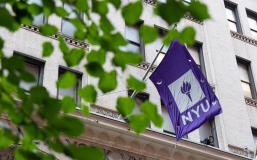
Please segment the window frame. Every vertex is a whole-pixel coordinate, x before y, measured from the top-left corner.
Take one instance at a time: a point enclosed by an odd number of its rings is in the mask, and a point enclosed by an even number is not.
[[[249,82],[247,82],[243,80],[242,81],[240,77],[240,83],[246,83],[250,84],[250,90],[251,88],[252,99],[257,99],[257,94],[256,90],[255,83],[252,71],[251,65],[251,61],[248,60],[244,58],[237,56],[236,57],[237,67],[239,63],[240,64],[241,64],[246,66],[247,68],[248,75],[249,79]],[[247,98],[251,98],[251,97],[247,97]]]
[[[125,23],[125,30],[124,32],[125,38],[128,42],[129,43],[133,45],[135,45],[139,47],[140,53],[143,57],[144,61],[145,59],[145,44],[144,44],[142,36],[141,37],[139,30],[140,32],[140,28],[144,23],[144,21],[143,20],[139,20],[136,24],[132,26],[128,25]],[[126,31],[126,27],[135,27],[137,29],[139,37],[139,43],[137,42],[132,41],[128,39],[127,38],[125,33]]]
[[[68,71],[69,72],[71,72],[76,75],[77,79],[77,83],[75,87],[76,87],[76,97],[74,99],[76,106],[77,107],[79,107],[81,103],[81,98],[78,94],[79,89],[83,88],[82,87],[82,83],[83,73],[79,71],[72,69],[71,68],[59,65],[58,70],[58,81],[59,79],[61,74],[63,74]],[[60,90],[58,86],[57,89],[57,99],[60,99],[59,94],[59,90]]]
[[[14,51],[13,54],[13,56],[17,56],[22,58],[25,65],[27,64],[25,63],[29,64],[34,65],[38,67],[39,67],[39,71],[38,76],[37,86],[43,86],[44,69],[45,67],[45,60],[40,59],[24,53],[18,51]]]
[[[235,18],[235,22],[229,19],[228,18],[226,14],[226,17],[227,21],[234,23],[236,25],[237,33],[243,34],[242,29],[242,28],[239,16],[238,9],[237,10],[238,6],[236,3],[226,0],[224,2],[224,5],[226,10],[228,9],[232,10],[233,14],[234,12]],[[230,28],[229,26],[230,31],[232,31]]]
[[[253,18],[251,19],[255,20],[256,24],[256,28],[257,28],[257,13],[253,11],[246,8],[247,19],[248,18]],[[249,22],[248,20],[248,22],[250,31],[255,32],[257,36],[257,30],[257,29],[255,29],[251,28]],[[253,38],[257,38],[257,37],[253,37]]]

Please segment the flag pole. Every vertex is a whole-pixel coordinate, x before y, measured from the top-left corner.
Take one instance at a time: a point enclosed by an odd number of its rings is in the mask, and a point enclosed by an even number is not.
[[[161,53],[164,46],[164,45],[163,43],[160,49],[156,55],[154,59],[147,70],[142,79],[142,81],[145,81],[147,77],[147,75],[148,75],[150,71],[157,59],[160,54]],[[133,99],[137,93],[137,92],[138,91],[134,90],[131,95],[130,97]],[[175,25],[171,28],[173,29],[177,27],[177,24],[173,24]]]
[[[163,44],[158,52],[155,57],[151,64],[149,66],[147,70],[142,79],[142,81],[145,81],[147,76],[149,73],[152,67],[156,61],[158,57],[162,51],[162,50],[164,46],[164,44]],[[134,98],[137,93],[137,92],[138,91],[134,90],[131,95],[131,98]]]

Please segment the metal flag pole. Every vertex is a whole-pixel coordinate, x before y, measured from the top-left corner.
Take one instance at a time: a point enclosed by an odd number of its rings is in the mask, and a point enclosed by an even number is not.
[[[146,78],[150,71],[152,67],[156,61],[158,57],[162,51],[162,50],[164,46],[164,44],[163,44],[157,54],[152,62],[148,68],[142,79],[144,82],[146,79]],[[137,93],[137,92],[138,91],[134,90],[131,95],[131,98],[134,98]]]
[[[164,46],[164,45],[163,43],[160,49],[152,62],[144,75],[142,79],[144,82],[146,80],[147,76],[149,73],[152,67],[156,61],[158,57],[162,51],[162,50]],[[129,97],[134,98],[137,93],[137,92],[138,91],[134,90],[131,95],[131,96]],[[172,29],[176,28],[177,27],[177,23],[176,25],[175,23]]]

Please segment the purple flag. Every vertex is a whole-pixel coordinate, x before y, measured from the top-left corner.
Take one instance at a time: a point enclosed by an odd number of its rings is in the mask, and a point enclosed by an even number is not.
[[[165,56],[162,61],[150,77],[151,81],[154,83],[167,110],[171,119],[174,128],[176,133],[176,139],[179,140],[185,135],[198,128],[204,123],[222,112],[219,101],[218,100],[203,74],[196,64],[184,45],[182,45],[177,41],[173,41],[168,50]]]

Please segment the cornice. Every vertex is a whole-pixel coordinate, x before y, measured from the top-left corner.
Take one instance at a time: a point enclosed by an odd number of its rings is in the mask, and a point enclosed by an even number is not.
[[[233,31],[230,31],[232,37],[247,43],[253,45],[257,47],[257,40],[254,39],[241,34]]]
[[[66,42],[71,45],[77,47],[82,48],[86,48],[84,49],[89,50],[89,44],[85,42],[78,40],[72,38],[62,34],[63,33],[59,33],[55,34],[51,36],[50,37],[50,38],[55,39],[57,40],[59,37],[63,37]],[[36,33],[40,34],[39,29],[37,26],[31,25],[24,25],[24,24],[20,27],[22,28],[33,32]]]
[[[184,16],[184,18],[193,22],[197,23],[201,25],[203,25],[203,22],[198,20],[190,15],[188,15],[188,14]],[[144,0],[144,3],[149,4],[154,6],[155,5],[158,3],[157,0]]]
[[[251,98],[245,97],[245,103],[250,106],[257,107],[257,100]]]

